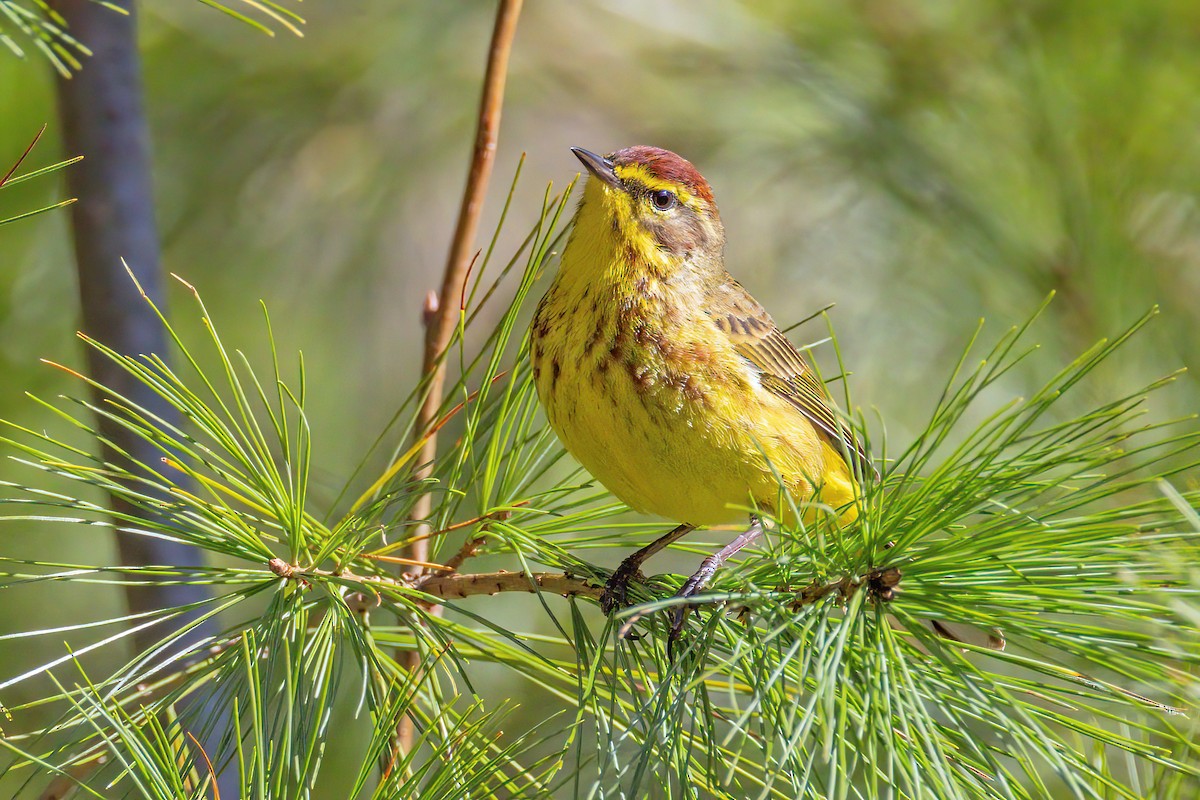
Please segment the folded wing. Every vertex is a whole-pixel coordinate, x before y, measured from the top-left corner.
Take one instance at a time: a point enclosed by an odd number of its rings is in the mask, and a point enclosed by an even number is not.
[[[762,306],[732,278],[728,278],[712,298],[706,311],[717,326],[729,336],[738,352],[760,371],[760,382],[764,388],[785,399],[804,415],[838,452],[847,452],[862,473],[878,474],[865,448],[846,424],[839,419],[823,383],[818,378],[801,353],[779,329]]]

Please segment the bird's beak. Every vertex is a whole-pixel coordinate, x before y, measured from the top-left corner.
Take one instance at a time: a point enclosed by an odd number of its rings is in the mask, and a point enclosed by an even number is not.
[[[615,173],[613,161],[582,148],[572,146],[571,150],[591,174],[607,185],[615,189],[620,188],[620,181]]]

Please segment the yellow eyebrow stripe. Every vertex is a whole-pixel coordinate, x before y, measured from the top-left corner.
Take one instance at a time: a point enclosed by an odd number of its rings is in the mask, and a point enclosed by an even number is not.
[[[615,167],[614,172],[621,179],[636,182],[644,186],[650,191],[655,191],[664,189],[673,192],[683,204],[695,210],[701,210],[701,206],[695,197],[682,185],[664,180],[656,176],[640,164],[628,164]]]

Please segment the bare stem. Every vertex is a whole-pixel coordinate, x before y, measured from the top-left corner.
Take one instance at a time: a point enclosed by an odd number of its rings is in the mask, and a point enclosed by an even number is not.
[[[511,572],[503,570],[485,573],[459,573],[430,575],[423,577],[406,576],[395,578],[389,576],[363,575],[348,571],[337,572],[313,567],[299,567],[275,557],[267,564],[271,571],[283,579],[302,580],[316,578],[329,578],[362,585],[366,593],[375,593],[378,589],[399,588],[408,591],[416,591],[444,600],[517,591],[528,592],[542,591],[565,596],[579,596],[599,601],[605,587],[587,578],[566,573],[546,572]],[[802,588],[780,587],[775,592],[793,594],[792,607],[796,609],[819,602],[829,595],[836,593],[845,601],[862,588],[878,601],[889,602],[895,598],[901,575],[899,568],[889,567],[872,570],[860,579],[848,576],[828,582],[815,581]]]
[[[435,422],[443,399],[445,368],[442,358],[452,338],[457,322],[485,196],[495,158],[509,58],[523,0],[499,0],[489,52],[470,168],[436,306],[428,315],[423,362],[423,375],[431,376],[424,402],[418,414],[414,435],[423,436]],[[438,439],[435,434],[426,439],[416,462],[421,465],[415,478],[419,480],[429,477]],[[419,520],[428,516],[432,506],[431,496],[427,494],[417,502],[412,517]],[[413,544],[409,557],[427,561],[429,541],[417,539]]]
[[[509,58],[523,0],[499,0],[488,57],[469,172],[436,306],[431,301],[426,304],[426,331],[422,374],[428,377],[427,392],[417,418],[413,434],[417,437],[425,436],[436,422],[443,398],[445,377],[444,354],[453,336],[471,263],[470,254],[474,246],[485,196],[495,158]],[[435,431],[425,439],[416,461],[419,466],[414,478],[419,481],[430,477],[438,443]],[[412,721],[407,715],[399,722],[395,743],[397,751],[409,752],[415,736]],[[404,555],[416,561],[429,561],[429,538],[417,537]],[[413,520],[426,521],[432,509],[432,497],[427,493],[416,501],[412,514]],[[405,666],[411,673],[421,668],[420,654],[410,653],[403,658]]]
[[[418,590],[444,599],[458,599],[479,595],[492,595],[503,592],[519,591],[532,592],[539,591],[566,596],[581,596],[598,602],[604,588],[580,577],[557,573],[533,573],[500,571],[488,573],[441,575],[428,578],[418,586]]]
[[[314,578],[332,578],[340,581],[361,584],[368,594],[382,588],[401,588],[407,591],[415,590],[440,599],[460,599],[473,596],[515,591],[534,592],[540,590],[565,596],[582,596],[598,601],[604,588],[584,578],[563,573],[535,573],[500,571],[487,573],[432,575],[423,578],[378,576],[366,576],[347,571],[336,572],[312,567],[306,568],[293,565],[279,558],[273,558],[268,565],[272,572],[282,578],[293,580],[302,580]]]

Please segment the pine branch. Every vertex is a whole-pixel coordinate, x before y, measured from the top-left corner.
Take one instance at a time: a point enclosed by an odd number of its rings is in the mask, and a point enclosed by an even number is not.
[[[21,43],[27,42],[37,53],[46,58],[60,76],[66,78],[82,70],[86,60],[94,54],[93,47],[96,43],[90,40],[87,34],[72,26],[69,0],[0,0],[0,40],[16,57],[23,58],[27,54]],[[204,5],[215,9],[269,36],[274,36],[276,27],[285,30],[298,37],[303,36],[304,19],[291,9],[273,0],[198,0]],[[121,15],[130,13],[130,9],[116,0],[95,3],[109,14]],[[235,9],[234,4],[244,7],[246,11]]]
[[[603,591],[603,586],[583,578],[561,573],[532,573],[500,571],[487,573],[459,573],[444,575],[432,575],[416,578],[394,578],[383,576],[362,576],[349,571],[336,572],[317,568],[305,568],[289,564],[281,559],[273,559],[268,565],[272,572],[282,578],[293,580],[328,578],[361,585],[368,591],[380,588],[400,589],[408,592],[417,591],[441,599],[460,599],[480,595],[493,595],[504,592],[544,592],[566,596],[579,596],[598,601]]]
[[[169,470],[136,475],[42,429],[9,425],[17,459],[66,486],[10,485],[4,518],[14,525],[55,519],[189,544],[223,557],[209,568],[88,566],[5,560],[5,587],[37,582],[131,586],[153,582],[202,587],[214,597],[203,605],[0,636],[0,644],[37,637],[86,639],[77,656],[124,646],[130,630],[159,631],[157,642],[93,686],[64,689],[11,711],[18,725],[36,705],[66,709],[57,727],[64,749],[25,757],[40,773],[71,769],[115,742],[116,752],[178,753],[178,738],[149,736],[180,699],[213,689],[253,736],[222,752],[204,745],[218,771],[237,758],[245,797],[293,796],[314,782],[339,697],[366,709],[372,729],[357,788],[382,775],[399,796],[462,797],[462,786],[479,781],[515,797],[545,797],[565,782],[614,787],[631,796],[705,791],[724,797],[810,798],[898,791],[911,796],[1045,797],[1051,774],[1079,797],[1119,796],[1200,777],[1200,757],[1177,713],[1194,702],[1199,584],[1176,564],[1195,548],[1198,491],[1162,492],[1160,482],[1199,457],[1194,422],[1171,428],[1139,418],[1146,397],[1169,383],[1161,379],[1071,415],[1060,404],[1142,324],[1084,353],[1024,398],[1006,399],[1000,379],[1027,354],[1019,325],[982,353],[965,352],[925,427],[866,491],[859,525],[843,531],[798,507],[795,523],[776,519],[762,548],[725,567],[694,604],[713,611],[693,615],[677,658],[667,657],[659,611],[673,606],[682,576],[662,575],[631,587],[636,604],[619,623],[597,627],[589,609],[609,572],[589,557],[599,548],[637,548],[656,535],[570,465],[539,411],[522,320],[533,284],[560,238],[565,199],[548,191],[542,213],[517,255],[527,258],[512,301],[447,391],[463,433],[439,450],[430,481],[413,481],[415,460],[385,472],[354,511],[334,522],[306,490],[312,462],[302,366],[297,389],[288,388],[273,339],[265,377],[226,344],[195,294],[210,352],[202,355],[161,316],[185,373],[84,340],[184,415],[178,426],[93,381],[98,401],[43,405],[84,436],[98,436],[98,417],[151,444]],[[484,664],[547,698],[517,730],[544,753],[529,762],[512,738],[475,735],[464,698]],[[458,553],[418,575],[392,576],[381,566],[415,536],[462,536]],[[197,611],[228,626],[219,635],[190,648],[171,624]],[[526,593],[541,613],[527,626],[495,612],[509,604],[468,601],[495,593]],[[79,488],[114,492],[152,515],[111,520]],[[1007,638],[1007,648],[945,638],[932,624],[940,620]],[[414,533],[411,510],[420,496],[432,497],[437,534]],[[72,660],[70,653],[3,681],[0,689],[53,673]],[[395,729],[405,716],[428,747],[394,748]],[[700,558],[723,533],[697,533],[677,546]],[[507,560],[511,571],[460,572],[476,556]],[[199,735],[206,716],[185,708],[180,723]],[[177,769],[135,776],[170,786]],[[44,737],[0,739],[29,752]],[[182,760],[203,776],[207,769],[194,749]],[[480,294],[490,297],[517,258]]]

